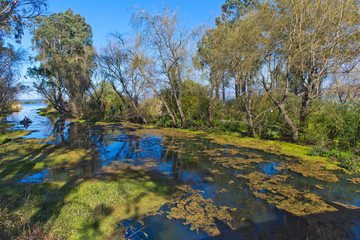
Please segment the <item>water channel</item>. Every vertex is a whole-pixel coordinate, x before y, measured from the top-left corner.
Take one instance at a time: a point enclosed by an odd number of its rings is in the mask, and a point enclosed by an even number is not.
[[[86,125],[70,121],[62,118],[52,119],[38,115],[38,108],[46,106],[42,103],[38,101],[31,104],[22,104],[23,108],[21,112],[9,115],[6,120],[14,124],[13,129],[25,129],[19,122],[27,115],[34,122],[26,128],[32,132],[23,138],[36,138],[53,145],[62,145],[73,149],[80,148],[92,148],[99,154],[95,160],[70,169],[47,169],[24,177],[18,183],[37,184],[46,181],[60,181],[69,182],[81,178],[91,177],[103,168],[115,165],[142,167],[162,175],[170,180],[188,186],[188,192],[181,198],[185,203],[185,211],[198,201],[198,210],[193,219],[169,218],[168,214],[175,205],[166,205],[161,208],[157,215],[145,217],[141,219],[129,219],[119,222],[119,226],[125,229],[123,233],[126,238],[135,239],[360,239],[360,210],[343,207],[349,205],[360,208],[360,197],[359,186],[348,181],[352,176],[337,172],[340,181],[332,182],[323,181],[310,177],[306,177],[285,167],[289,158],[253,149],[240,148],[230,145],[219,145],[210,139],[192,136],[188,137],[168,136],[163,132],[149,131],[143,134],[135,129],[126,128],[119,124],[107,126]],[[296,215],[273,203],[261,194],[273,193],[274,189],[264,186],[256,192],[251,184],[257,181],[249,178],[252,174],[270,178],[287,176],[279,184],[305,194],[312,194],[338,210],[333,212],[325,212],[301,216]],[[213,234],[205,224],[218,232]],[[192,226],[203,226],[194,231]],[[274,196],[284,194],[279,190]],[[193,213],[189,211],[184,217]],[[228,217],[223,217],[225,211]]]

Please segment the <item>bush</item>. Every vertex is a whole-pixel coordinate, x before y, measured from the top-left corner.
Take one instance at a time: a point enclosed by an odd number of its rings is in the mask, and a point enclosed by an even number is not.
[[[188,126],[194,126],[203,127],[208,125],[208,111],[209,103],[208,90],[207,86],[203,86],[200,84],[191,80],[188,80],[183,83],[183,91],[181,107],[185,115]]]
[[[304,140],[306,143],[325,146],[332,149],[357,152],[360,144],[360,125],[359,121],[360,117],[360,107],[358,103],[346,104],[341,104],[334,102],[327,101],[323,102],[317,101],[319,102],[314,103],[312,109],[311,114],[308,120],[308,127],[306,132],[304,135]]]
[[[323,147],[316,147],[311,151],[310,151],[309,155],[321,156],[326,157],[332,160],[332,161],[336,161],[339,162],[339,165],[347,170],[355,172],[360,171],[360,158],[352,153],[353,152],[338,151],[340,150],[332,149],[330,150]]]
[[[153,122],[161,118],[162,113],[161,110],[163,104],[162,103],[158,98],[152,97],[154,98],[147,99],[144,101],[139,103],[139,109],[144,116],[146,117],[149,122]]]

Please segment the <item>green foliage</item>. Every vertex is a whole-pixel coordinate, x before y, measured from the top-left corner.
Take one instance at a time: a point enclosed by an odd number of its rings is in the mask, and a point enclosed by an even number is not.
[[[235,121],[227,120],[229,121],[224,120],[226,121],[220,121],[216,123],[216,125],[219,129],[222,132],[226,134],[233,132],[241,133],[242,134],[247,132],[248,131],[248,127],[247,123],[243,122]]]
[[[279,126],[275,125],[269,125],[267,128],[267,130],[265,134],[265,137],[269,139],[273,139],[276,140],[280,139],[280,132],[281,128]]]
[[[95,52],[92,45],[92,31],[90,25],[85,22],[85,19],[78,14],[74,15],[70,9],[63,13],[57,13],[53,14],[49,17],[41,17],[37,18],[37,23],[38,27],[33,31],[34,36],[32,40],[34,47],[39,53],[34,59],[41,62],[40,66],[29,69],[29,75],[37,79],[37,81],[34,85],[40,94],[49,100],[57,110],[63,113],[67,111],[63,102],[66,95],[69,97],[72,109],[72,113],[76,116],[82,116],[85,105],[85,92],[89,89],[90,81],[95,65]]]
[[[19,1],[11,0],[0,0],[0,42],[2,42],[1,39],[5,36],[10,38],[13,37],[18,40],[22,38],[26,24],[29,24],[30,20],[35,17],[39,15],[41,12],[45,10],[47,1],[45,0],[23,0]]]
[[[245,10],[249,8],[254,7],[259,3],[259,0],[226,0],[226,1],[221,7],[222,11],[233,21],[242,16]]]
[[[162,115],[164,116],[161,116],[158,122],[158,123],[160,126],[169,127],[174,127],[175,125],[175,124],[171,118],[171,117],[167,115]]]
[[[341,167],[353,172],[356,172],[360,170],[360,157],[355,155],[351,152],[347,151],[342,151],[334,149],[329,150],[329,149],[322,147],[316,147],[311,151],[310,150],[309,155],[316,156],[321,156],[326,157],[334,161],[337,161]]]
[[[6,46],[1,40],[1,34],[0,37],[0,115],[10,111],[18,94],[25,90],[25,86],[21,84],[18,80],[19,76],[17,73],[19,64],[24,60],[25,56],[25,52],[22,50],[17,50],[11,45]]]
[[[117,94],[112,87],[110,83],[103,81],[97,92],[102,94],[97,98],[94,93],[87,103],[86,114],[84,115],[88,116],[88,120],[95,120],[93,121],[102,120],[109,121],[113,120],[115,116],[123,116],[126,108],[125,105]],[[120,106],[122,106],[124,110],[122,114],[120,111]],[[113,107],[116,112],[112,111],[111,107]]]
[[[208,122],[208,111],[209,103],[208,92],[208,88],[196,82],[191,80],[183,81],[183,90],[181,101],[181,108],[185,116],[187,124],[188,125],[183,127],[189,127],[194,126],[199,127],[203,127],[207,126]],[[175,113],[178,120],[180,119],[180,113],[178,109],[174,95],[170,89],[163,89],[161,93],[164,99],[168,105]],[[163,117],[160,121],[160,125],[171,126],[175,126],[174,122],[167,117]],[[161,110],[165,115],[167,112],[165,106],[162,106]],[[180,125],[180,120],[177,125],[181,126]]]
[[[329,101],[318,101],[313,104],[311,114],[308,121],[308,126],[307,130],[304,134],[303,138],[306,143],[326,146],[330,148],[348,151],[358,151],[360,142],[360,109],[358,103],[346,104],[341,104]]]
[[[190,126],[206,126],[208,121],[208,109],[209,103],[208,92],[208,88],[192,80],[188,80],[183,82],[183,90],[182,101],[181,106],[186,117],[187,124]]]

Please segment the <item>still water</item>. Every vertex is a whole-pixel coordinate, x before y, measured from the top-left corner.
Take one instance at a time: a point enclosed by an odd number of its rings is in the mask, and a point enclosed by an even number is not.
[[[343,204],[360,207],[360,195],[358,186],[347,180],[353,177],[338,173],[339,182],[328,182],[309,177],[305,177],[284,167],[288,160],[283,157],[258,150],[217,144],[206,138],[168,135],[161,131],[144,132],[134,129],[125,128],[119,124],[107,126],[91,126],[78,123],[73,123],[61,118],[52,119],[37,115],[38,108],[46,106],[38,101],[32,104],[22,104],[23,108],[22,112],[10,114],[6,120],[15,124],[12,129],[25,129],[19,122],[26,116],[34,122],[26,128],[32,132],[24,138],[40,138],[50,144],[58,144],[73,148],[90,148],[96,150],[99,157],[85,165],[77,166],[71,169],[48,169],[25,177],[19,181],[33,184],[49,181],[71,181],[81,178],[91,177],[103,168],[116,165],[143,167],[162,175],[179,184],[186,184],[189,188],[188,194],[181,198],[189,198],[184,210],[199,201],[198,208],[202,208],[198,215],[204,214],[203,218],[195,220],[176,218],[169,219],[168,214],[175,205],[166,205],[161,208],[158,215],[137,219],[128,219],[119,223],[119,227],[124,228],[124,237],[132,239],[360,239],[360,210],[346,208]],[[286,195],[288,187],[305,195],[319,196],[321,200],[338,210],[334,212],[324,212],[302,216],[298,216],[262,196]],[[264,176],[270,179],[285,176],[284,181],[274,183],[275,189],[268,185],[257,190],[258,196],[251,183],[250,175]],[[206,221],[196,230],[190,230],[193,224],[199,226],[199,221]],[[275,188],[280,185],[284,187],[276,192]],[[298,202],[312,201],[297,198]],[[210,227],[217,230],[211,234]],[[222,214],[226,214],[227,218],[221,218]],[[184,225],[186,221],[191,224]]]

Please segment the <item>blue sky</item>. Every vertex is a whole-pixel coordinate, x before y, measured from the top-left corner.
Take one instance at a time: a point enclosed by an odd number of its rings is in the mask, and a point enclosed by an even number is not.
[[[48,15],[59,12],[63,12],[70,8],[75,14],[79,14],[84,17],[87,23],[91,25],[93,33],[93,40],[95,48],[99,49],[106,44],[107,39],[110,33],[118,32],[121,33],[131,33],[130,19],[132,15],[132,9],[134,6],[142,9],[146,9],[150,11],[156,9],[160,11],[163,6],[167,6],[178,9],[180,15],[180,19],[190,28],[204,23],[210,27],[214,25],[214,19],[221,14],[221,5],[226,1],[224,0],[142,0],[107,0],[103,1],[93,0],[49,0],[49,4],[47,12]],[[27,32],[23,38],[21,46],[29,50],[30,55],[31,41],[31,35]],[[33,98],[37,97],[35,93],[28,93],[20,97],[23,98]],[[24,64],[21,73],[25,74],[29,64]],[[30,85],[31,79],[24,80]]]

